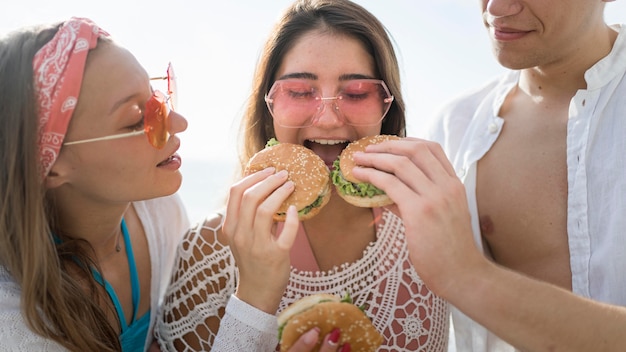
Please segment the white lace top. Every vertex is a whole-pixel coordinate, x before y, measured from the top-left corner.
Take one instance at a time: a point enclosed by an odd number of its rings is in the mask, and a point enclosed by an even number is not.
[[[376,235],[378,239],[369,245],[361,259],[331,271],[317,271],[303,270],[293,267],[288,285],[277,313],[296,300],[304,296],[319,292],[342,295],[347,291],[351,292],[355,304],[366,307],[365,312],[372,320],[374,325],[385,337],[379,351],[394,351],[403,350],[437,352],[447,350],[449,311],[447,303],[429,291],[413,269],[404,237],[404,228],[400,219],[389,211],[382,211],[382,217],[377,223]],[[227,245],[219,242],[217,235],[219,228],[212,228],[207,225],[211,221],[205,221],[204,226],[199,226],[186,235],[178,250],[177,268],[173,270],[173,280],[167,292],[161,317],[157,322],[156,333],[163,351],[192,350],[190,343],[202,346],[202,350],[208,350],[219,342],[220,350],[228,350],[228,343],[238,347],[231,350],[262,351],[258,346],[270,346],[273,350],[278,337],[274,322],[273,332],[262,331],[255,319],[263,319],[263,312],[244,312],[252,307],[239,303],[234,306],[228,302],[235,289],[237,274],[234,258]],[[296,239],[293,251],[309,252],[308,242]],[[220,324],[219,341],[215,340],[216,324]],[[299,237],[306,236],[301,225]],[[212,253],[204,258],[199,257],[200,253]],[[204,229],[204,236],[199,232]]]

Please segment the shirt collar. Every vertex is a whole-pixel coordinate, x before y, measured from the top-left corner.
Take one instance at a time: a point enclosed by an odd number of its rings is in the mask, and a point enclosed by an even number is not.
[[[626,72],[626,25],[613,25],[612,28],[618,32],[618,37],[617,37],[610,53],[585,72],[585,79],[587,83],[587,90],[593,90],[598,89],[606,85],[610,81],[615,78],[615,74]]]

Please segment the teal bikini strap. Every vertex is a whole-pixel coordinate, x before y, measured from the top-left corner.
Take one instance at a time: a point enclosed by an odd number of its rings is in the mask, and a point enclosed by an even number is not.
[[[124,332],[128,327],[126,323],[125,315],[118,298],[112,286],[108,282],[104,280],[99,272],[92,267],[91,270],[94,278],[98,283],[104,287],[111,299],[114,304],[119,320],[120,318],[121,331]]]
[[[140,291],[138,275],[129,234],[124,219],[122,219],[121,227],[127,251],[127,257],[130,271],[132,295],[133,311],[131,322],[135,321],[139,305]],[[124,313],[118,298],[112,286],[108,282],[104,280],[99,272],[93,268],[91,268],[92,273],[96,281],[105,288],[115,306],[122,328],[123,333],[128,327]]]
[[[137,317],[138,307],[139,309],[140,292],[139,279],[134,256],[132,245],[126,224],[123,218],[121,225],[124,237],[125,244],[127,249],[127,255],[131,278],[132,299],[133,305],[133,313],[131,322],[135,321]]]

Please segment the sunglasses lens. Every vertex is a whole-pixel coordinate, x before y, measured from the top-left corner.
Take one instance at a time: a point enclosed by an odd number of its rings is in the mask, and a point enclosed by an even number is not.
[[[321,113],[330,107],[334,109],[335,113],[343,119],[345,123],[355,126],[364,125],[374,125],[381,121],[390,108],[393,98],[389,93],[383,81],[370,79],[357,79],[344,82],[335,97],[321,97],[319,89],[306,80],[290,79],[276,81],[267,95],[266,102],[271,115],[278,124],[285,127],[303,127],[311,125]]]
[[[177,102],[178,95],[177,92],[177,87],[176,78],[173,67],[169,62],[167,70],[168,91],[167,93],[169,97],[170,107],[171,105],[172,110],[176,111],[178,105]]]
[[[153,95],[146,104],[146,109],[144,119],[144,129],[151,145],[158,149],[160,149],[164,147],[169,138],[169,130],[168,126],[169,122],[169,113],[166,101],[166,97],[160,91],[154,91]]]

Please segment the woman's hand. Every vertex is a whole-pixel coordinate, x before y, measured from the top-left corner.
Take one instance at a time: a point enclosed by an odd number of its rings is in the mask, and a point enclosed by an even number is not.
[[[313,328],[302,335],[287,352],[309,352],[313,350],[319,338],[320,331],[319,328]],[[337,345],[340,337],[340,333],[339,329],[335,329],[325,337],[319,349],[319,352],[351,352],[350,344],[347,343],[340,346]]]
[[[294,190],[293,182],[287,180],[287,171],[275,172],[275,168],[269,168],[247,176],[231,187],[224,221],[223,230],[228,239],[239,270],[239,280],[236,293],[238,298],[253,306],[270,314],[275,314],[289,280],[290,268],[289,253],[295,239],[299,224],[296,207],[289,207],[286,220],[281,233],[276,233],[276,224],[272,217],[282,203]]]

